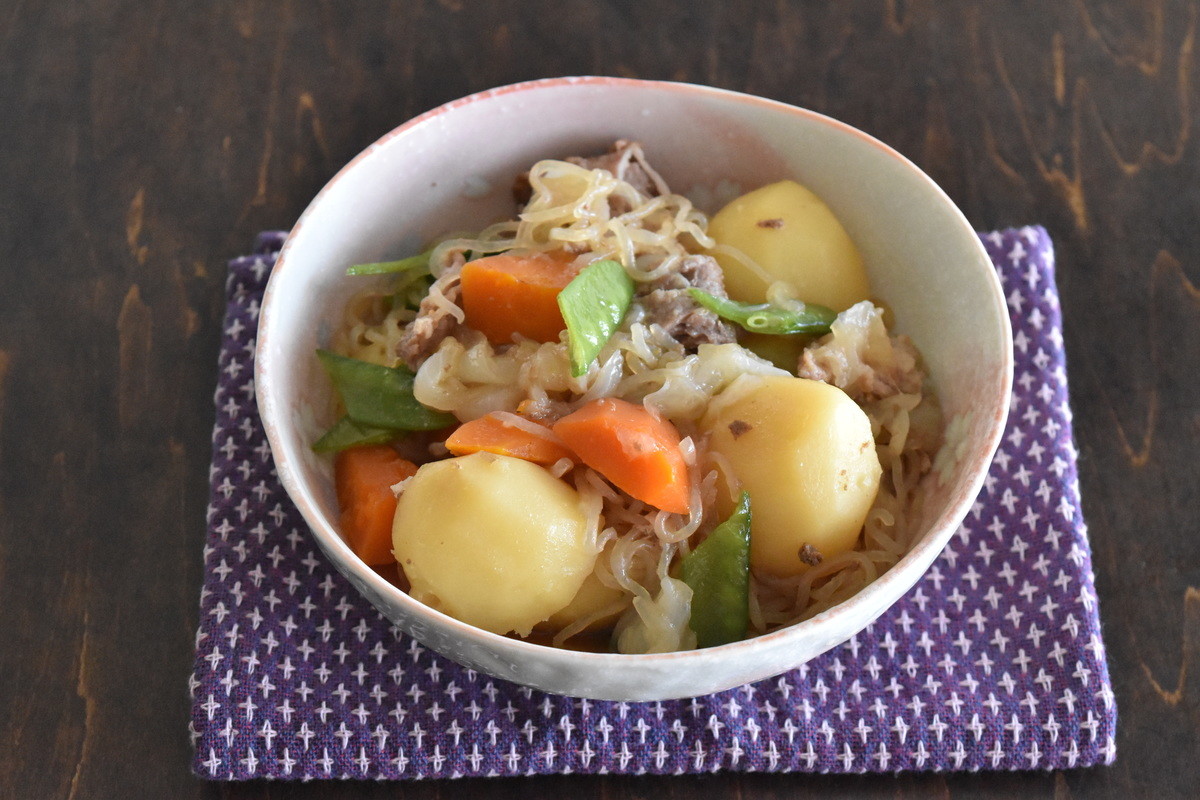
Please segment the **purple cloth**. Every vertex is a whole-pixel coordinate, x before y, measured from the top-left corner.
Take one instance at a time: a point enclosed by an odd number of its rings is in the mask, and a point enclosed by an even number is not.
[[[851,641],[781,676],[706,697],[659,703],[598,702],[545,694],[465,669],[431,652],[393,627],[327,563],[278,482],[253,399],[252,360],[259,299],[283,234],[262,234],[254,255],[231,261],[219,379],[203,589],[191,691],[195,773],[212,779],[411,778],[552,773],[696,773],[720,770],[830,772],[1070,768],[1114,760],[1115,708],[1100,631],[1089,548],[1080,505],[1051,241],[1043,228],[1031,227],[982,235],[1003,282],[1014,325],[1016,367],[1009,426],[977,504],[930,572],[895,607]]]

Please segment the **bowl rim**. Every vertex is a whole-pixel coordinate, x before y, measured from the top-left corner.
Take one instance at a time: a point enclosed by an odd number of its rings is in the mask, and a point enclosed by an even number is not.
[[[385,579],[356,556],[315,503],[293,466],[276,420],[284,418],[269,378],[274,366],[269,351],[273,302],[297,238],[337,181],[371,159],[384,145],[416,128],[457,109],[505,95],[574,86],[635,88],[713,97],[800,117],[857,138],[893,159],[944,202],[964,231],[968,232],[984,265],[992,263],[973,226],[940,186],[908,158],[868,133],[827,115],[779,101],[740,92],[692,83],[605,76],[569,76],[530,80],[484,90],[444,103],[397,126],[359,152],[326,183],[295,222],[278,254],[260,306],[254,368],[256,400],[279,479],[317,541],[340,571],[365,582],[375,591],[406,608],[415,617],[428,617],[453,635],[513,654],[530,654],[544,660],[565,661],[600,668],[622,665],[710,661],[745,648],[760,649],[828,626],[839,617],[870,610],[881,600],[887,600],[867,622],[874,621],[919,581],[965,519],[984,482],[993,457],[1001,441],[1009,411],[1013,379],[1013,348],[1011,323],[997,271],[988,268],[989,300],[1000,322],[1000,402],[983,448],[976,450],[960,468],[970,477],[921,537],[891,568],[849,599],[806,620],[754,637],[706,649],[644,654],[601,653],[557,648],[494,633],[461,621],[420,602]],[[847,640],[863,629],[859,626],[831,646]],[[897,588],[918,567],[916,578]]]

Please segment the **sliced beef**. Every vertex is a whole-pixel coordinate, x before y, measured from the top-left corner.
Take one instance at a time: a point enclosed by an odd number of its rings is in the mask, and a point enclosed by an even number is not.
[[[907,336],[891,337],[891,350],[883,360],[865,360],[849,368],[838,358],[831,359],[819,348],[806,349],[800,359],[797,373],[799,377],[830,383],[842,389],[857,402],[870,402],[901,394],[913,394],[921,391],[923,375],[917,366],[917,351]]]
[[[653,287],[657,289],[680,290],[695,288],[722,299],[729,299],[724,284],[723,271],[715,259],[706,255],[688,255],[681,259],[677,270],[652,283]]]
[[[461,271],[464,259],[460,252],[432,285],[429,292],[419,305],[417,317],[409,323],[396,347],[397,354],[408,367],[415,371],[437,348],[443,339],[452,334],[459,324],[459,319],[455,314],[456,309],[461,316],[460,302],[461,298]]]
[[[670,190],[664,179],[649,165],[640,144],[621,139],[615,142],[610,152],[595,157],[570,157],[564,160],[588,169],[605,169],[617,178],[630,184],[640,192],[648,197],[652,197],[669,194]]]
[[[652,197],[669,194],[670,189],[664,180],[649,164],[639,143],[625,140],[617,140],[608,153],[590,157],[571,156],[563,160],[588,169],[603,169],[631,185],[645,196]],[[533,197],[528,172],[519,174],[515,179],[512,192],[518,205],[523,206]],[[629,207],[613,208],[614,213],[624,213]],[[612,201],[627,206],[619,197]]]
[[[842,389],[858,403],[875,401],[902,393],[909,394],[921,392],[923,377],[916,349],[907,336],[889,336],[882,319],[882,310],[867,302],[862,302],[841,313],[831,327],[831,332],[805,349],[800,359],[797,373],[799,377],[826,382]]]
[[[533,189],[530,181],[528,172],[522,172],[516,176],[513,183],[512,190],[512,195],[514,200],[519,208],[523,208],[532,199]]]
[[[658,324],[687,350],[693,352],[702,344],[724,344],[736,341],[735,328],[711,311],[698,305],[688,292],[688,288],[696,288],[720,298],[727,298],[720,266],[713,258],[703,255],[690,255],[682,259],[677,270],[661,278],[641,285],[638,291],[638,301],[646,313],[646,321]]]

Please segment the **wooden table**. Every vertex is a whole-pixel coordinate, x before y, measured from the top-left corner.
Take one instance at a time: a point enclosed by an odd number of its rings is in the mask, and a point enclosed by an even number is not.
[[[1200,459],[1200,289],[1200,151],[1193,133],[1200,114],[1196,77],[1197,4],[1185,2],[918,2],[874,0],[824,4],[641,0],[371,2],[0,2],[0,490],[0,797],[405,797],[716,796],[1176,797],[1200,794]],[[196,622],[225,259],[245,251],[259,229],[287,227],[339,166],[384,132],[421,111],[479,89],[535,77],[582,73],[683,80],[748,91],[829,113],[890,143],[930,172],[980,229],[1038,221],[1055,237],[1084,495],[1120,718],[1116,766],[1075,772],[877,777],[722,775],[698,779],[548,778],[390,785],[219,785],[189,775],[187,681]]]

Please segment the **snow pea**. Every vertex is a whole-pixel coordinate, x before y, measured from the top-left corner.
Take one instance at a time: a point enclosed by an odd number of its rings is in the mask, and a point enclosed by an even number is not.
[[[328,373],[346,408],[347,416],[354,422],[361,426],[399,430],[436,430],[452,424],[457,420],[453,415],[431,409],[418,402],[412,394],[414,373],[403,367],[391,368],[364,361],[341,356],[328,351],[317,349],[317,356]]]
[[[731,516],[721,524],[681,562],[682,579],[693,591],[690,626],[696,634],[699,647],[712,647],[745,638],[748,622],[750,532],[752,515],[749,494],[743,491]]]
[[[824,334],[830,332],[830,326],[838,314],[831,309],[815,304],[805,304],[803,311],[798,312],[769,304],[747,304],[714,296],[699,289],[691,288],[689,292],[698,304],[714,312],[721,318],[737,324],[750,332],[774,335],[807,334]]]

